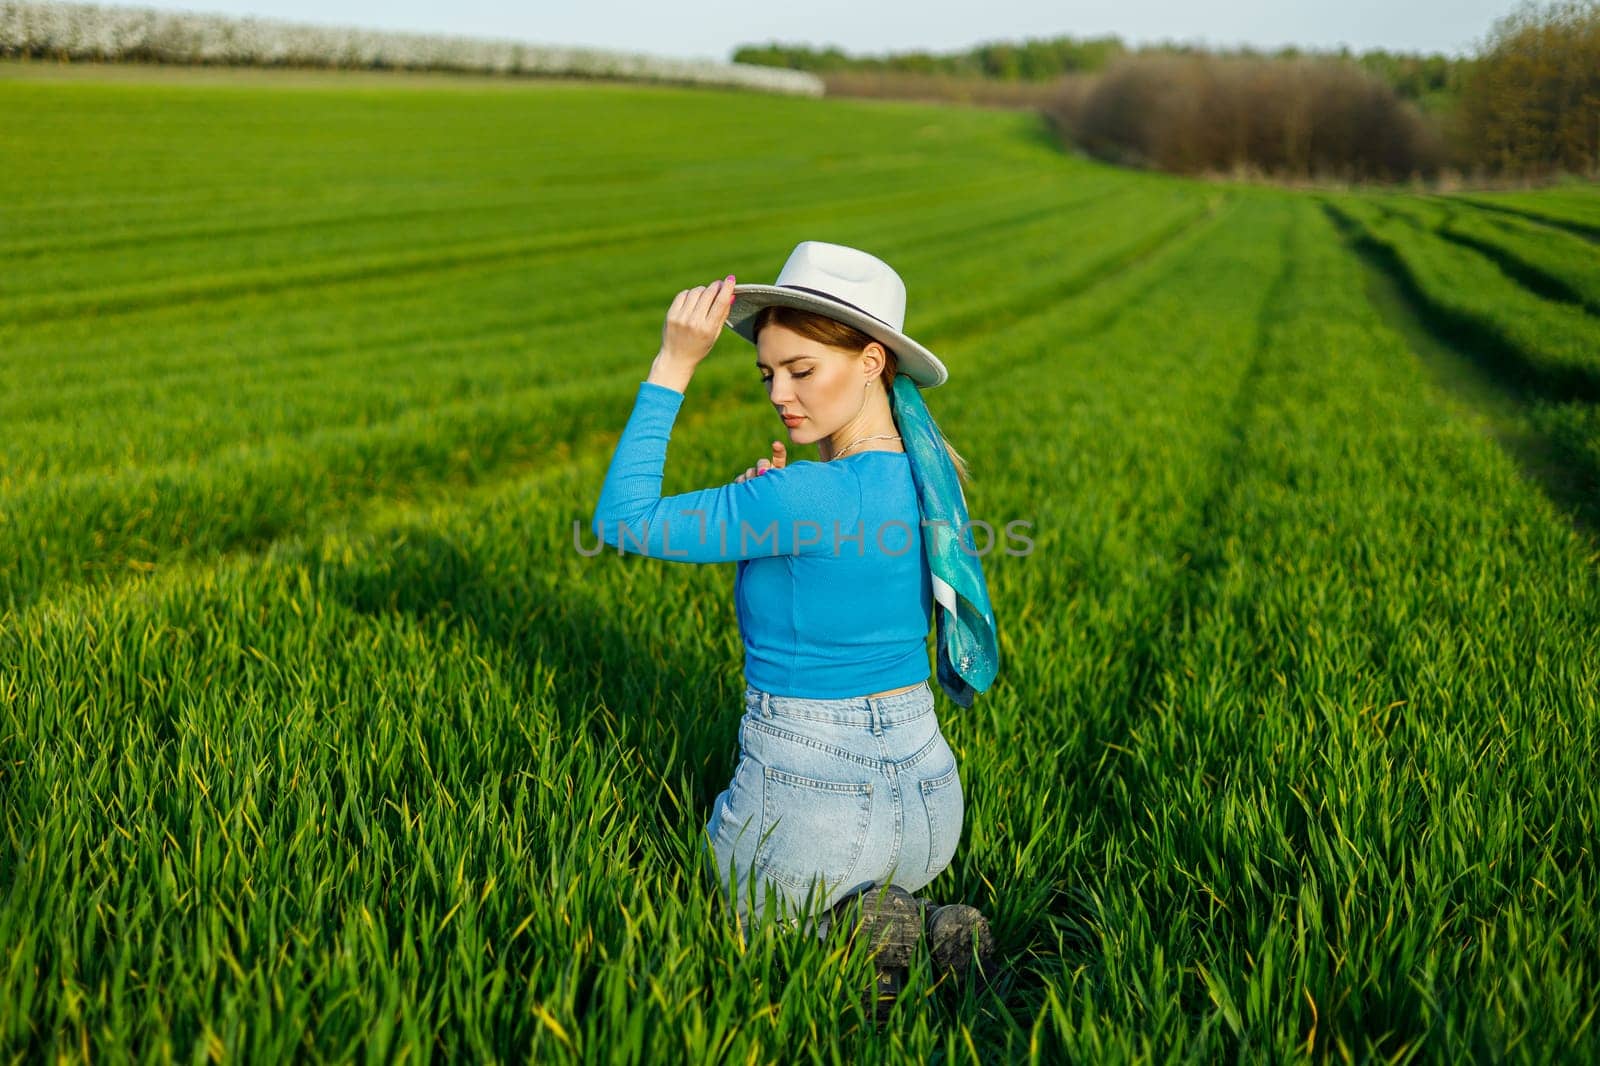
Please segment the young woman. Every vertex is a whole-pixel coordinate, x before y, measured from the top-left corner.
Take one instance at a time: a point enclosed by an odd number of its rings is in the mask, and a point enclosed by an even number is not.
[[[936,720],[926,643],[930,611],[937,609],[938,681],[963,708],[991,683],[999,665],[994,621],[959,482],[966,468],[929,416],[918,389],[942,384],[948,373],[934,354],[904,334],[905,284],[886,263],[858,249],[807,240],[795,248],[774,285],[735,286],[733,277],[678,293],[665,319],[663,342],[614,454],[592,523],[596,535],[619,550],[688,562],[736,562],[735,593],[746,679],[738,766],[706,825],[709,864],[743,920],[757,919],[773,899],[806,921],[823,909],[822,934],[842,902],[866,899],[884,987],[892,990],[927,921],[934,956],[959,971],[992,948],[986,922],[972,907],[937,907],[911,896],[949,866],[959,839],[965,806],[956,762]],[[756,367],[793,444],[817,444],[821,461],[789,463],[784,443],[727,485],[664,498],[659,494],[669,434],[691,378],[725,325],[756,346]]]

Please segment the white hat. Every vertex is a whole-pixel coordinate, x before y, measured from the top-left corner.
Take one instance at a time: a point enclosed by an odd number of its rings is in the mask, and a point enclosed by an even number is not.
[[[764,306],[781,305],[814,312],[855,327],[894,350],[898,371],[923,388],[937,386],[949,379],[945,366],[931,351],[902,333],[906,299],[905,283],[885,261],[855,248],[818,241],[803,241],[795,247],[779,274],[776,285],[738,284],[725,325],[753,344],[756,340],[753,329],[757,314]]]

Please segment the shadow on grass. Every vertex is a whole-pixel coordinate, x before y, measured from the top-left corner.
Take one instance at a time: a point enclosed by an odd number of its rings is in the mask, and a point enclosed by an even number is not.
[[[678,800],[707,816],[712,802],[732,772],[737,719],[742,713],[741,692],[730,692],[708,664],[681,657],[662,645],[661,638],[615,621],[616,605],[600,603],[581,581],[544,579],[533,568],[506,570],[475,554],[474,546],[434,527],[410,526],[392,532],[384,541],[381,558],[323,570],[323,586],[352,609],[371,616],[399,612],[491,641],[520,671],[522,684],[545,678],[539,691],[519,694],[551,706],[562,725],[574,735],[589,735],[603,751],[612,735],[625,750],[638,752],[650,775],[676,790],[681,779],[690,787]],[[678,817],[663,807],[663,817]]]

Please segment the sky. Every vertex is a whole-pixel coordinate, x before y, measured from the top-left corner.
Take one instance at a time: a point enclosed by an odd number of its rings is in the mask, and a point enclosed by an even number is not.
[[[1468,53],[1486,36],[1494,21],[1517,7],[1515,0],[1242,0],[1205,6],[1188,0],[1083,0],[1067,3],[1027,0],[944,3],[913,0],[806,0],[805,6],[733,0],[693,0],[686,4],[614,0],[532,4],[463,0],[447,4],[397,0],[99,0],[109,4],[280,19],[295,22],[454,34],[692,58],[728,60],[735,46],[773,41],[836,46],[856,55],[912,50],[957,51],[982,42],[1063,36],[1117,36],[1130,45],[1177,42],[1214,47],[1249,45],[1269,49],[1291,44],[1305,48]]]

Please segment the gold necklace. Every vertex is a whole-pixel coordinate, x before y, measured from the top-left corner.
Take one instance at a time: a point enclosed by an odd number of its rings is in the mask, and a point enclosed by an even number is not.
[[[859,444],[878,439],[900,439],[900,435],[896,434],[884,434],[882,435],[870,436],[862,438],[852,442],[844,448],[834,453],[833,459],[841,457],[844,453]]]

